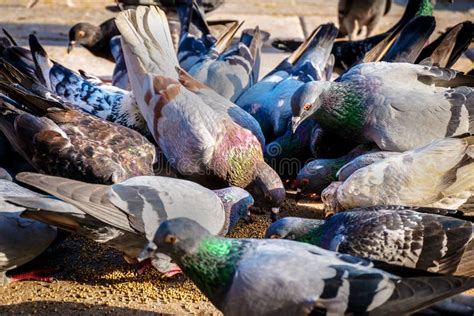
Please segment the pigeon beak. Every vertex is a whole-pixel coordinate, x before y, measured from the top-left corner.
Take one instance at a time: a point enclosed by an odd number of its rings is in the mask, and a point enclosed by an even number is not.
[[[150,241],[147,246],[143,249],[137,258],[138,261],[141,262],[150,258],[153,252],[157,249],[157,245],[154,242]]]
[[[292,117],[292,130],[293,134],[296,132],[297,128],[299,125],[301,121],[301,118],[299,117]]]
[[[279,218],[279,208],[277,207],[273,207],[272,206],[271,211],[270,217],[272,222],[274,222],[278,220]]]
[[[70,41],[67,49],[67,53],[69,54],[73,49],[75,47],[76,43],[75,41]]]

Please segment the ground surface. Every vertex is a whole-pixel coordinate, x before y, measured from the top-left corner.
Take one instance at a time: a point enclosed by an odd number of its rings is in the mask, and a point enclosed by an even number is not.
[[[55,311],[64,314],[128,314],[145,315],[158,313],[189,313],[206,314],[218,312],[199,292],[190,281],[181,276],[164,281],[157,272],[149,271],[139,276],[135,271],[137,267],[126,264],[118,253],[75,237],[70,237],[56,246],[30,265],[36,267],[49,267],[61,269],[55,275],[57,280],[52,283],[32,282],[22,282],[0,288],[0,314],[50,314]],[[71,0],[73,7],[68,7],[65,0],[40,0],[33,9],[25,9],[29,1],[0,0],[0,26],[11,32],[22,45],[26,45],[28,33],[36,33],[52,58],[73,69],[83,69],[90,73],[102,76],[111,76],[113,64],[95,57],[82,48],[77,48],[70,55],[66,54],[67,34],[71,25],[84,21],[97,24],[116,14],[105,9],[106,5],[113,6],[113,1]],[[273,38],[302,38],[320,24],[326,22],[336,22],[337,1],[315,0],[227,0],[226,4],[210,15],[210,19],[238,19],[246,21],[244,27],[253,27],[257,25],[271,33]],[[454,6],[438,5],[435,15],[438,22],[438,30],[465,20],[474,20],[474,4],[472,0],[456,0]],[[284,207],[283,215],[290,214],[294,216],[321,217],[320,205],[296,205],[289,199]],[[267,216],[259,216],[252,225],[239,227],[233,236],[246,237],[261,237],[269,222]],[[272,48],[269,41],[264,47],[262,74],[267,73],[287,55]],[[399,0],[378,27],[378,31],[384,31],[396,22],[402,13],[404,1]],[[465,58],[455,66],[461,70],[469,70],[473,64]]]

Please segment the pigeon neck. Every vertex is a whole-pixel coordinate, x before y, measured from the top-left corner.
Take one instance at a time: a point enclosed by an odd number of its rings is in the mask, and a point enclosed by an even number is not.
[[[363,96],[354,89],[349,84],[343,83],[333,83],[329,89],[321,95],[322,105],[314,114],[315,118],[323,127],[336,132],[343,137],[348,138],[352,138],[356,135],[360,134],[363,128],[365,119],[364,118]]]
[[[417,13],[418,16],[432,16],[433,14],[433,5],[431,1],[432,0],[423,0],[418,12]]]
[[[320,246],[322,241],[324,229],[324,225],[319,225],[317,226],[312,228],[307,231],[306,233],[295,239],[297,241],[306,243],[318,246]]]
[[[196,252],[182,256],[176,259],[179,265],[183,271],[214,304],[219,307],[220,298],[224,297],[230,285],[236,269],[236,262],[240,259],[241,247],[239,241],[211,236],[208,236],[200,241]]]

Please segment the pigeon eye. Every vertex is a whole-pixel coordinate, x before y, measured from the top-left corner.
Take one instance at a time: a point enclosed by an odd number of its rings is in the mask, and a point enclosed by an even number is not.
[[[311,103],[306,103],[304,106],[304,110],[307,111],[311,109],[312,105]]]
[[[85,37],[85,32],[83,31],[79,31],[78,33],[78,37],[81,38]]]
[[[165,238],[165,242],[169,244],[173,245],[177,240],[176,236],[172,235],[167,235]]]

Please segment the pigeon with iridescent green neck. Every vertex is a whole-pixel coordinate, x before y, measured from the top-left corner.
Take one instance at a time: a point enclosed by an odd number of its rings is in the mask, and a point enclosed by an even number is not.
[[[432,209],[426,208],[381,206],[356,209],[336,214],[325,220],[321,220],[292,217],[286,217],[272,224],[266,231],[265,238],[283,238],[308,243],[330,250],[371,259],[395,265],[438,273],[471,276],[474,272],[474,262],[470,259],[474,254],[474,225],[470,221],[429,213]]]
[[[415,277],[402,278],[375,268],[370,261],[349,255],[333,252],[311,245],[287,240],[231,239],[213,236],[199,224],[186,218],[177,218],[162,223],[152,241],[141,255],[142,259],[161,252],[170,256],[214,305],[226,315],[307,315],[312,313],[334,315],[371,313],[380,315],[413,313],[474,286],[474,278],[447,275],[443,276]]]
[[[318,81],[307,83],[296,91],[292,99],[293,130],[305,119],[316,119],[320,125],[342,137],[362,143],[375,142],[382,151],[404,151],[428,144],[435,139],[468,133],[474,133],[474,77],[460,74],[453,70],[405,63],[395,63],[377,62],[354,66],[336,82]]]

